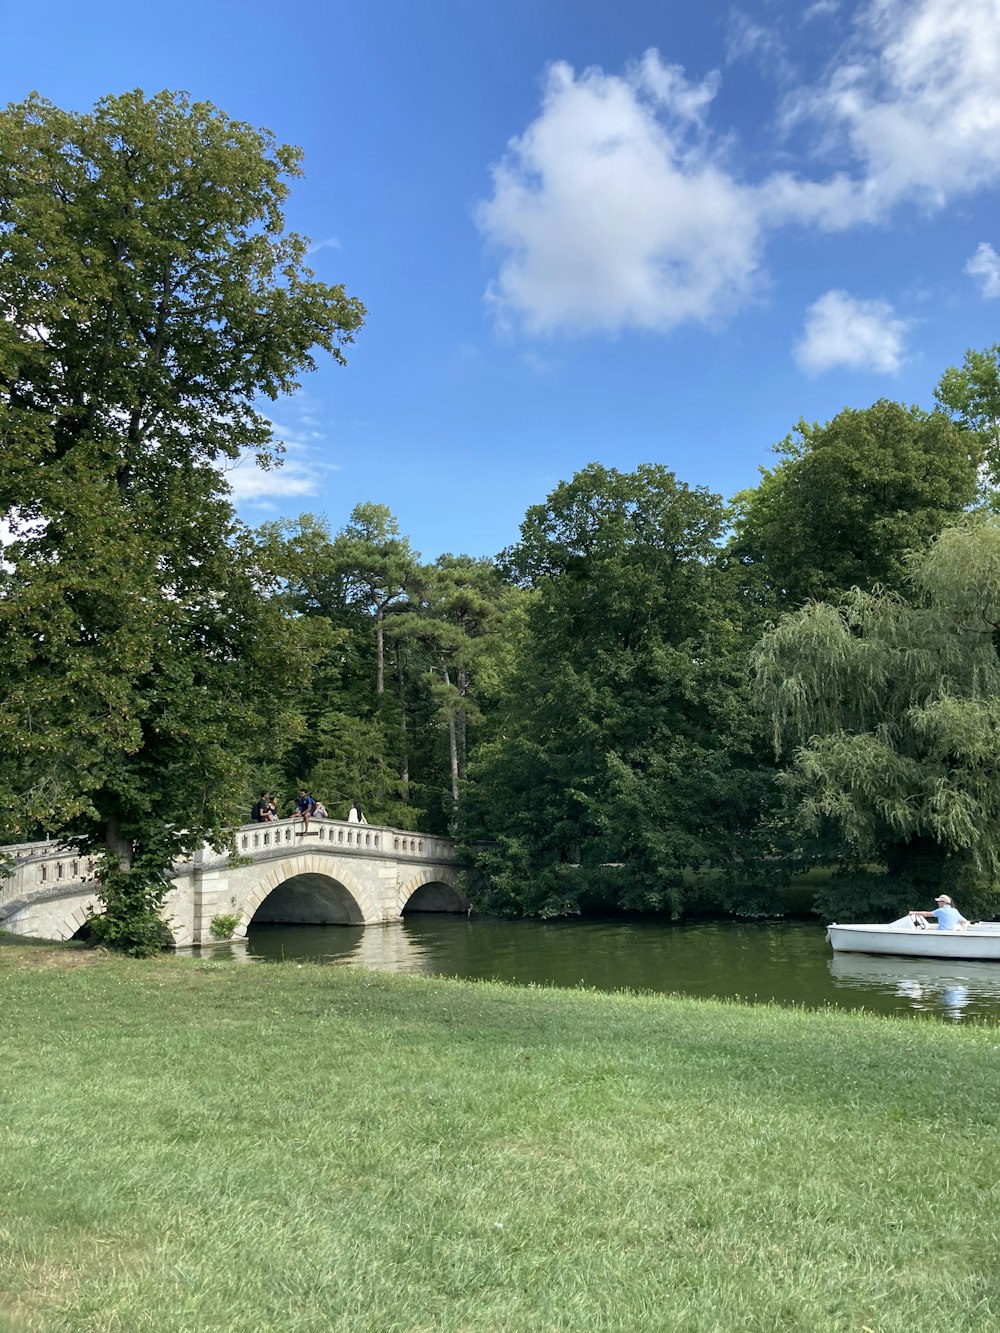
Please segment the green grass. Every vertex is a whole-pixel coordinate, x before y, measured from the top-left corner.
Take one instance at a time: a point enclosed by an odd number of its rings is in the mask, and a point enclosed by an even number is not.
[[[608,995],[405,978],[332,967],[252,966],[167,959],[143,963],[5,942],[0,947],[0,1329],[182,1333],[467,1331],[718,1330],[987,1331],[1000,1323],[997,1030],[665,998]]]

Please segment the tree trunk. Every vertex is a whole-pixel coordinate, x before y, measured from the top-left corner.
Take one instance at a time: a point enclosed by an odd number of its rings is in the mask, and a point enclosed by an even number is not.
[[[398,641],[396,647],[398,694],[400,710],[401,753],[400,762],[400,769],[402,788],[402,797],[405,802],[409,802],[409,791],[408,728],[405,694],[405,687],[402,650]]]
[[[376,608],[375,618],[376,622],[376,693],[380,698],[384,693],[384,606],[380,603]]]
[[[459,769],[455,710],[449,706],[448,719],[450,770],[452,800],[457,804],[459,797]],[[446,685],[450,686],[451,682],[447,666],[442,666],[443,677]]]
[[[464,706],[459,708],[457,715],[458,741],[458,769],[460,778],[464,781],[467,776],[467,715]],[[468,681],[463,668],[459,667],[457,671],[457,687],[460,695],[464,700],[468,687]]]
[[[106,853],[110,860],[116,860],[122,869],[127,869],[131,867],[133,847],[131,841],[123,838],[119,830],[119,819],[114,815],[108,821],[105,827],[104,838]]]

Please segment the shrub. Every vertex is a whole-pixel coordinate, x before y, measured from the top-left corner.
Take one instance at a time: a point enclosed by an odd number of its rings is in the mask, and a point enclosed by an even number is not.
[[[834,875],[826,886],[817,890],[814,901],[814,912],[825,919],[843,922],[888,921],[898,919],[911,909],[931,909],[934,892],[945,892],[953,895],[961,912],[970,920],[994,917],[1000,908],[998,891],[969,874],[959,883],[947,883],[937,886],[916,885],[910,880],[872,871],[858,871]]]
[[[213,917],[210,926],[211,934],[221,940],[229,940],[238,926],[241,918],[238,914],[219,914]]]

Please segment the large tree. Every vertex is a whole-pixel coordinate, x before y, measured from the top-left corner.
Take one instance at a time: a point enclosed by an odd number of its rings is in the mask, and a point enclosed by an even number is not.
[[[864,410],[845,409],[823,427],[800,422],[795,434],[776,447],[781,460],[773,469],[763,469],[759,485],[737,497],[735,533],[729,546],[733,559],[744,566],[745,583],[766,609],[794,607],[809,598],[826,598],[848,588],[899,587],[904,578],[906,553],[924,544],[975,500],[981,449],[977,436],[963,430],[942,411],[927,412],[883,399]]]
[[[550,914],[611,907],[684,911],[693,871],[734,861],[739,838],[755,821],[763,776],[752,760],[753,739],[730,574],[717,566],[717,543],[726,515],[719,496],[685,486],[663,467],[647,465],[628,475],[592,464],[527,513],[519,543],[505,556],[510,575],[533,587],[524,646],[504,699],[491,719],[470,768],[473,780],[463,821],[468,838],[490,840],[478,856],[485,883],[483,902],[501,911]]]
[[[389,691],[385,687],[387,610],[394,620],[408,604],[404,582],[416,579],[417,562],[391,513],[384,506],[367,504],[356,507],[347,526],[333,537],[326,520],[310,515],[265,525],[259,532],[281,581],[280,601],[289,614],[327,630],[333,649],[302,687],[302,704],[308,724],[287,755],[285,785],[288,793],[306,783],[332,809],[345,814],[352,801],[358,799],[370,820],[412,827],[422,812],[412,806],[404,655],[394,637],[388,642],[388,656],[394,669]],[[386,541],[375,540],[374,532],[381,531]]]
[[[333,648],[309,682],[305,707],[308,725],[289,751],[285,779],[289,789],[305,781],[334,809],[357,797],[371,820],[444,832],[452,821],[481,712],[493,708],[503,687],[518,637],[526,594],[503,579],[493,561],[446,555],[423,567],[384,506],[358,506],[345,529],[331,537],[326,521],[307,515],[261,528],[270,564],[281,574],[281,602],[292,615],[327,624]]]
[[[332,563],[343,583],[348,604],[369,616],[373,627],[375,648],[375,692],[380,697],[385,691],[385,623],[387,611],[406,599],[408,589],[415,582],[418,565],[407,538],[401,536],[398,522],[387,506],[369,502],[355,506],[348,523],[335,539],[331,552]]]
[[[280,446],[258,401],[293,391],[319,347],[340,361],[364,311],[341,287],[319,283],[304,263],[306,240],[283,230],[287,179],[299,174],[299,152],[203,103],[165,92],[148,99],[139,91],[103,100],[86,115],[63,111],[35,96],[0,113],[0,510],[9,534],[0,584],[0,758],[7,837],[45,830],[104,855],[100,867],[107,937],[138,951],[150,944],[171,861],[209,839],[219,843],[246,801],[249,767],[295,727],[295,686],[322,647],[312,629],[282,616],[268,597],[273,581],[259,550],[235,520],[220,465],[250,452],[266,467],[280,462]]]
[[[827,824],[837,833],[847,867],[881,866],[888,881],[883,895],[886,908],[905,910],[917,891],[943,887],[981,895],[1000,875],[1000,521],[979,517],[947,530],[910,564],[906,594],[854,592],[840,604],[810,603],[782,619],[763,639],[754,658],[757,696],[771,723],[776,748],[790,763],[786,779],[800,827],[810,836]]]
[[[481,705],[491,705],[506,680],[523,623],[526,593],[506,581],[493,560],[446,554],[421,570],[413,607],[394,618],[391,627],[395,643],[408,645],[423,666],[421,685],[431,706],[430,729],[447,737],[448,827],[453,823],[462,785],[467,781],[471,731],[482,719]]]

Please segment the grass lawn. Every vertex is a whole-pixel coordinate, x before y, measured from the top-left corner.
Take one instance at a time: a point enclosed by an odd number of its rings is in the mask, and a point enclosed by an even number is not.
[[[543,1333],[547,1330],[816,1331],[992,1330],[1000,1327],[1000,1102],[997,1072],[1000,1030],[836,1012],[809,1013],[683,999],[500,987],[289,964],[246,966],[166,958],[148,964],[8,939],[0,945],[0,1329],[182,1333],[473,1331]]]

